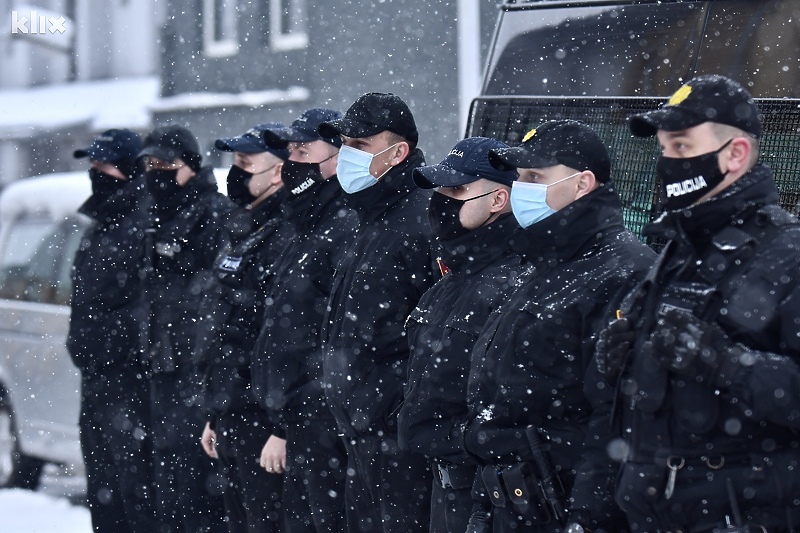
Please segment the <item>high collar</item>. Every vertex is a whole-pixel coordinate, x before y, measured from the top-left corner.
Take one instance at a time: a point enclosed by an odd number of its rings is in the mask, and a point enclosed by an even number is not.
[[[351,194],[345,195],[345,199],[348,205],[357,211],[360,221],[376,220],[391,207],[417,188],[412,179],[412,173],[414,169],[425,165],[424,155],[420,149],[416,148],[413,153],[398,165],[394,167],[374,185],[364,190]]]
[[[111,224],[134,211],[140,198],[144,194],[145,184],[143,178],[138,177],[130,180],[122,187],[116,190],[110,195],[102,195],[94,194],[88,198],[80,208],[79,212],[102,224],[106,223]]]
[[[438,242],[442,249],[443,261],[447,268],[456,272],[463,272],[470,275],[475,274],[493,263],[512,248],[512,236],[519,226],[515,218],[509,213],[502,216],[490,224],[479,228],[457,238]]]
[[[281,188],[266,198],[253,209],[248,210],[251,215],[255,227],[260,227],[268,221],[276,216],[280,209],[282,203],[287,199],[289,195],[285,187]]]
[[[332,176],[324,181],[317,183],[297,196],[287,198],[282,204],[282,208],[285,218],[295,225],[300,232],[304,233],[314,228],[322,215],[331,203],[340,200],[343,195],[343,191],[336,176]]]
[[[623,228],[622,206],[613,181],[608,183],[575,201],[545,219],[519,231],[515,236],[514,250],[530,262],[563,262],[570,259],[583,250],[588,242],[607,232]]]
[[[779,195],[770,167],[759,164],[720,193],[704,202],[677,211],[666,211],[644,229],[644,235],[696,244],[707,242],[724,227],[739,224],[746,215],[766,204],[778,203]]]
[[[230,237],[234,243],[238,242],[244,239],[258,228],[263,226],[269,221],[278,217],[282,203],[287,199],[288,193],[284,186],[258,204],[254,209],[240,208],[234,211],[227,222],[227,227]]]
[[[160,196],[156,194],[151,194],[153,201],[153,209],[159,218],[164,217],[169,218],[186,206],[192,204],[201,196],[217,191],[216,179],[214,175],[212,167],[202,167],[180,190],[175,193],[168,196]]]

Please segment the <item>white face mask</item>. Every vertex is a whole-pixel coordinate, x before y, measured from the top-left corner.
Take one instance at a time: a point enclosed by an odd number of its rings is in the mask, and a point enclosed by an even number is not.
[[[373,158],[389,150],[399,143],[394,144],[374,155],[368,152],[344,145],[340,148],[339,157],[337,164],[337,177],[342,188],[346,193],[351,194],[364,190],[376,184],[392,167],[389,166],[386,171],[376,178],[369,171]]]
[[[526,228],[552,215],[556,210],[552,209],[547,203],[547,192],[548,188],[582,173],[578,172],[548,185],[549,184],[532,183],[516,181],[512,182],[512,189],[510,199],[513,214],[522,228]]]

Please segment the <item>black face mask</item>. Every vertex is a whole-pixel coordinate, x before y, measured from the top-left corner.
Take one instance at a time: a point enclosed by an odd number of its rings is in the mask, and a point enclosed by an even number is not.
[[[689,158],[675,158],[660,156],[657,162],[656,171],[661,183],[661,200],[665,209],[670,211],[683,209],[693,204],[716,187],[724,180],[726,173],[722,173],[719,166],[718,154],[731,143],[732,139],[715,151]]]
[[[461,209],[467,202],[492,194],[495,190],[470,198],[462,200],[455,199],[435,191],[431,198],[428,212],[429,222],[434,236],[441,240],[450,240],[466,234],[473,230],[465,228],[460,221],[460,213]],[[481,226],[492,216],[490,214],[480,226]]]
[[[229,171],[227,178],[227,194],[229,198],[239,206],[245,206],[252,203],[257,199],[250,192],[248,186],[253,174],[244,170],[234,164]]]
[[[309,189],[316,183],[324,181],[320,169],[320,163],[301,163],[288,160],[284,161],[281,173],[281,178],[286,188],[293,196],[297,196]]]
[[[161,169],[159,170],[151,170],[145,173],[147,187],[149,192],[156,197],[164,198],[171,196],[183,188],[175,182],[178,170],[169,170]]]
[[[127,181],[116,178],[95,168],[89,168],[89,174],[93,195],[101,197],[109,197],[124,187]]]

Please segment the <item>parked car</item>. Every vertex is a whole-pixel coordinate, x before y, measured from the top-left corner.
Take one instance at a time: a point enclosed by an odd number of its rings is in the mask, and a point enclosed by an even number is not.
[[[69,326],[72,263],[82,235],[89,224],[89,219],[77,213],[77,209],[92,194],[87,172],[69,172],[19,180],[7,185],[0,193],[0,487],[36,488],[44,463],[55,463],[67,468],[73,475],[84,475],[84,468],[80,448],[78,423],[80,399],[80,375],[72,363],[65,346]],[[224,193],[227,170],[215,170],[218,185]]]
[[[74,172],[16,181],[10,184],[0,193],[0,486],[36,487],[43,464],[47,461],[65,465],[81,474],[82,468],[77,421],[79,409],[79,373],[72,364],[65,347],[69,321],[72,259],[89,220],[75,211],[92,192],[86,172]]]

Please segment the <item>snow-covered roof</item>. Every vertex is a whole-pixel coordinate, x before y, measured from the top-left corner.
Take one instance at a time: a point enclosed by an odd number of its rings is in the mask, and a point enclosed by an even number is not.
[[[310,92],[307,88],[299,87],[291,87],[285,90],[279,89],[274,89],[259,91],[246,91],[239,93],[218,93],[208,92],[184,93],[158,99],[149,109],[161,112],[191,109],[244,106],[249,107],[256,107],[265,105],[285,102],[304,101],[310,98]]]
[[[19,217],[23,214],[30,215],[48,216],[57,220],[76,212],[79,207],[91,195],[91,185],[87,171],[76,171],[78,172],[54,173],[39,177],[16,180],[5,187],[0,195],[0,219],[4,224]]]
[[[159,97],[160,83],[157,76],[67,83],[0,91],[0,139],[28,138],[38,133],[88,123],[91,131],[100,131],[115,127],[124,127],[134,129],[147,129],[150,125],[150,108]]]
[[[74,172],[55,173],[13,181],[0,192],[0,222],[6,223],[19,217],[23,214],[48,216],[54,219],[61,219],[75,212],[91,194],[91,185],[87,171],[72,171]],[[227,195],[227,176],[229,169],[225,168],[215,168],[214,171],[219,191]]]

